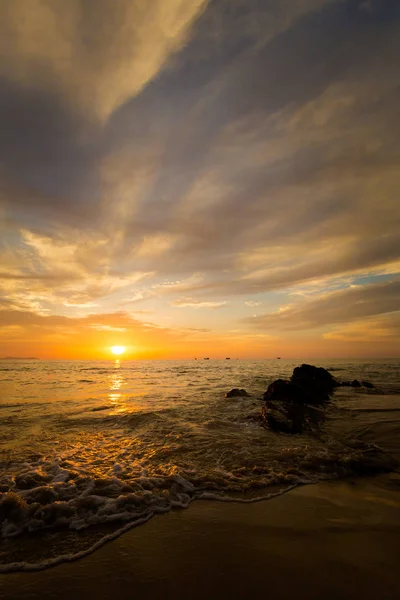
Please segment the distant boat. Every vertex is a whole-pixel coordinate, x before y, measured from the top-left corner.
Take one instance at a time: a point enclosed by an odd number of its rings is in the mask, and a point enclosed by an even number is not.
[[[230,360],[230,357],[226,357],[226,360]]]
[[[280,358],[282,357],[277,357],[278,360],[282,359]]]
[[[209,360],[209,357],[205,357],[204,360]]]

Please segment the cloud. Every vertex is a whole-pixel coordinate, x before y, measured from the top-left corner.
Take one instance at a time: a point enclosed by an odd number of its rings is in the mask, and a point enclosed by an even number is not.
[[[388,314],[364,319],[344,325],[337,326],[331,331],[323,335],[324,339],[342,342],[361,342],[368,343],[381,342],[385,343],[392,342],[397,343],[400,338],[400,311]]]
[[[249,42],[239,54],[221,50],[220,62],[206,63],[199,77],[187,78],[188,68],[193,66],[203,30],[195,28],[193,40],[178,59],[175,73],[166,72],[138,100],[138,106],[151,133],[151,119],[159,112],[163,115],[157,120],[164,153],[156,152],[157,141],[144,137],[144,124],[128,122],[129,111],[119,117],[131,136],[138,133],[146,156],[153,156],[141,192],[127,198],[123,217],[127,240],[132,241],[142,232],[169,230],[174,236],[174,244],[162,257],[158,269],[164,273],[206,272],[203,286],[195,286],[192,290],[237,293],[275,289],[311,279],[376,267],[398,259],[399,250],[397,238],[398,214],[393,193],[399,184],[398,163],[398,67],[394,47],[399,23],[378,27],[379,55],[369,39],[371,25],[352,13],[350,29],[342,28],[350,16],[344,3],[333,3],[294,22],[268,42]],[[119,181],[127,179],[127,191],[133,188],[129,156],[137,157],[134,144],[127,142],[122,169],[117,169]],[[237,34],[234,28],[222,32],[227,42]],[[343,48],[336,43],[338,31],[344,32]],[[377,197],[385,204],[385,212],[378,208]],[[185,76],[185,96],[179,94]],[[178,119],[171,108],[179,105]],[[163,91],[161,104],[157,90]],[[361,242],[368,235],[369,245]]]
[[[173,306],[180,307],[184,308],[185,307],[200,309],[201,308],[221,308],[227,305],[227,301],[204,301],[192,298],[181,298],[173,301]]]
[[[102,331],[117,332],[124,332],[126,331],[126,327],[117,327],[109,325],[99,324],[95,324],[90,326],[92,328],[96,330]]]
[[[11,300],[15,310],[54,315],[112,311],[139,301],[163,322],[173,321],[180,327],[189,311],[176,311],[175,307],[214,308],[225,306],[224,319],[231,324],[260,299],[265,310],[274,310],[276,293],[285,307],[297,298],[320,300],[321,322],[329,318],[326,307],[329,293],[368,274],[398,272],[400,259],[398,202],[400,147],[400,4],[392,0],[361,2],[346,0],[219,0],[209,3],[198,0],[158,0],[147,4],[132,0],[86,2],[79,0],[49,2],[12,0],[0,3],[0,297]],[[290,312],[301,308],[296,301],[279,322],[284,330],[294,325]],[[319,317],[300,313],[300,318],[312,328]],[[211,326],[213,311],[208,312],[201,325]],[[235,295],[252,300],[234,302]],[[345,304],[335,312],[348,314]]]
[[[378,315],[394,312],[398,310],[398,302],[400,295],[400,278],[389,282],[355,286],[342,290],[320,295],[319,297],[287,307],[276,313],[261,315],[244,321],[259,329],[287,331],[306,330],[339,323],[347,323]]]
[[[93,112],[100,118],[108,117],[114,109],[127,99],[137,94],[154,77],[170,55],[185,42],[192,22],[198,17],[205,5],[205,0],[155,0],[147,6],[136,0],[116,0],[112,5],[106,0],[98,0],[94,3],[83,0],[54,0],[44,3],[39,0],[7,0],[1,4],[0,13],[3,29],[0,72],[22,86],[52,89],[83,110]]]
[[[133,317],[127,312],[118,312],[103,314],[90,314],[82,317],[53,315],[41,315],[31,311],[14,310],[13,308],[4,308],[0,313],[0,328],[12,326],[21,328],[21,339],[29,339],[30,334],[34,343],[41,339],[51,339],[53,335],[63,334],[73,338],[88,335],[104,334],[116,332],[124,332],[128,331],[135,335],[141,336],[149,331],[149,327],[161,333],[169,331],[154,324],[145,323]]]

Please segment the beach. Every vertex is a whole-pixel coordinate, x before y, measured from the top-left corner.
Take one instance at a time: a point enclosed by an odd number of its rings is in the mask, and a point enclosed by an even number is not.
[[[135,528],[81,560],[63,564],[40,572],[1,575],[2,597],[6,600],[67,598],[82,599],[175,598],[246,598],[250,597],[291,598],[364,598],[394,599],[398,597],[398,586],[400,523],[400,476],[393,474],[383,477],[350,480],[303,486],[277,498],[249,505],[244,504],[201,501],[195,503],[186,511],[175,511],[153,518],[146,526]]]

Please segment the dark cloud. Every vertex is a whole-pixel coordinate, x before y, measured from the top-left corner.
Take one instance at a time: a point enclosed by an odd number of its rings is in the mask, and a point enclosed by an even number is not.
[[[95,170],[97,151],[93,138],[90,144],[81,141],[88,127],[84,120],[79,118],[63,103],[62,98],[50,90],[44,91],[23,86],[3,78],[0,82],[0,148],[2,203],[8,211],[21,221],[35,225],[40,219],[45,227],[47,219],[53,225],[66,225],[70,222],[76,226],[87,226],[89,218],[93,221],[97,220],[95,207],[99,200],[99,192]]]

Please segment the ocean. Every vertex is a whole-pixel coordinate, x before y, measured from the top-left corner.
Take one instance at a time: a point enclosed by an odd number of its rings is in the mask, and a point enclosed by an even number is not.
[[[129,528],[144,523],[156,514],[188,507],[195,500],[214,500],[251,503],[283,494],[295,486],[351,476],[367,475],[395,468],[394,458],[399,454],[400,424],[400,363],[399,359],[365,360],[319,360],[312,363],[329,369],[339,381],[356,379],[372,381],[374,388],[338,388],[317,427],[300,435],[290,435],[269,431],[259,420],[262,396],[273,379],[290,377],[292,370],[304,360],[280,360],[80,361],[0,360],[0,517],[1,527],[0,572],[37,569],[85,555]],[[244,388],[252,396],[245,398],[225,398],[231,388]]]

